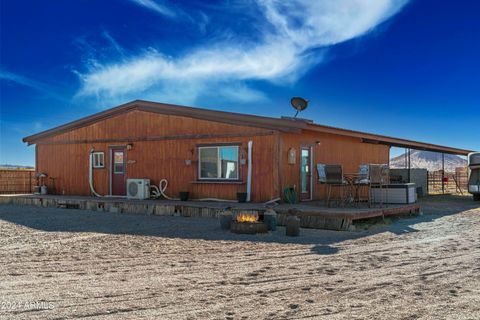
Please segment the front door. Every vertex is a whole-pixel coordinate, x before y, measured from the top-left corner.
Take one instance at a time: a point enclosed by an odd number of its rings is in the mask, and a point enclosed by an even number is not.
[[[111,167],[111,195],[126,196],[126,191],[125,158],[125,149],[112,149],[111,152],[112,156]]]
[[[311,147],[301,147],[300,176],[300,196],[301,200],[311,200],[312,198],[311,190],[312,186],[312,175],[311,171],[312,171],[311,165],[312,161],[311,156]]]

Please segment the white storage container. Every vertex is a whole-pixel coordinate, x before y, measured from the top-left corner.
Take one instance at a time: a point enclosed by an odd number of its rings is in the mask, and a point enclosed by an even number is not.
[[[372,186],[372,203],[379,203],[381,202],[391,204],[408,204],[415,203],[417,199],[416,191],[416,187],[415,183],[407,183],[403,184],[391,184],[382,186],[381,190],[378,186]]]

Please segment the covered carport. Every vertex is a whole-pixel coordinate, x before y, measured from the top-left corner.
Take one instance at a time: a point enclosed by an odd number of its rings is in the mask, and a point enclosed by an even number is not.
[[[401,148],[405,149],[405,168],[407,172],[407,181],[408,183],[412,182],[412,165],[411,158],[412,150],[428,151],[438,153],[441,155],[441,190],[442,194],[446,194],[445,186],[447,182],[445,166],[445,155],[449,154],[450,155],[466,156],[473,151],[469,150],[427,143],[403,139],[383,137],[373,137],[371,138],[364,138],[362,141],[366,143],[374,143],[387,145],[393,147]]]
[[[441,155],[441,170],[440,168],[441,178],[439,181],[441,184],[441,193],[445,194],[445,178],[446,166],[445,155],[451,155],[466,156],[475,151],[435,144],[399,138],[376,134],[328,126],[309,123],[308,128],[312,130],[326,133],[358,138],[364,143],[373,144],[379,144],[387,146],[391,148],[393,147],[405,149],[405,167],[407,170],[407,175],[406,182],[408,183],[412,182],[412,168],[413,170],[411,159],[412,150],[427,151],[437,153]]]

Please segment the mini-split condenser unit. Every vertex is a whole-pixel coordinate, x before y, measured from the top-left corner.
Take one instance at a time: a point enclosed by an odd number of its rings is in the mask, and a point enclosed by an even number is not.
[[[127,198],[130,199],[148,199],[150,196],[150,180],[148,179],[127,179],[127,187],[126,185],[127,193]]]

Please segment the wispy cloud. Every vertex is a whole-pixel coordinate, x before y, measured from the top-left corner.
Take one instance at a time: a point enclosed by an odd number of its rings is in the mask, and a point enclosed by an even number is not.
[[[78,96],[94,96],[107,100],[123,99],[133,96],[139,97],[148,96],[153,92],[162,100],[184,103],[193,103],[202,95],[214,93],[229,95],[232,99],[255,100],[265,98],[262,94],[246,87],[244,82],[251,80],[267,81],[278,84],[294,83],[307,71],[323,61],[325,52],[331,46],[364,35],[399,11],[406,4],[407,0],[384,0],[366,1],[362,0],[324,1],[298,0],[289,2],[274,0],[254,0],[251,5],[256,5],[265,19],[251,19],[256,23],[264,22],[256,27],[261,34],[255,43],[238,41],[235,37],[202,47],[197,47],[180,56],[167,56],[158,50],[150,49],[139,55],[120,60],[103,63],[98,62],[89,66],[87,71],[79,74],[82,84]],[[238,91],[228,89],[236,86],[243,89]]]
[[[64,101],[68,100],[62,95],[58,93],[56,89],[49,85],[39,81],[17,74],[3,70],[0,70],[0,80],[11,82],[34,90],[39,93],[47,97],[55,99],[60,101]]]
[[[142,6],[155,12],[156,13],[169,18],[173,18],[177,16],[177,12],[163,2],[152,0],[130,0],[138,5]]]
[[[125,52],[123,48],[111,35],[107,30],[105,30],[102,32],[102,36],[108,41],[110,45],[121,57],[125,57]]]

